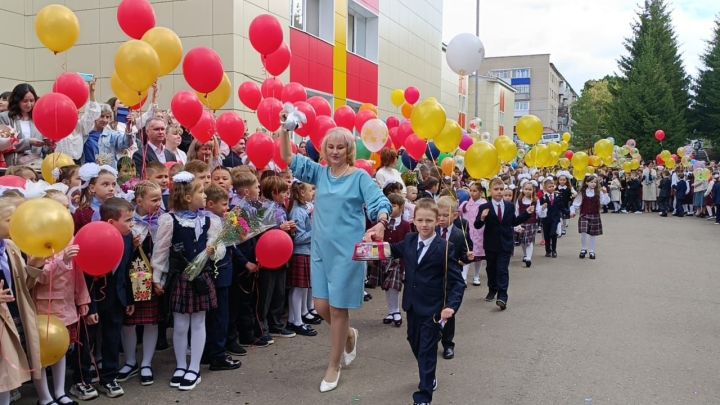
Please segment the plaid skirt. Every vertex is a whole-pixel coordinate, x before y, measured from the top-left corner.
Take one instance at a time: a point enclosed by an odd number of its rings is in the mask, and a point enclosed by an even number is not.
[[[379,286],[384,290],[394,289],[398,291],[402,291],[402,284],[404,280],[404,268],[401,264],[400,259],[391,259],[393,260],[374,261],[368,262],[368,275],[367,284],[373,287]]]
[[[540,224],[536,223],[525,223],[521,225],[522,229],[519,233],[519,241],[521,245],[525,246],[536,243],[535,242],[536,235]]]
[[[202,272],[193,282],[189,281],[186,275],[183,272],[176,277],[170,290],[169,311],[186,314],[206,311],[217,308],[217,300],[215,288],[211,275],[207,272]],[[202,278],[206,285],[207,293],[198,293],[192,284],[197,281]]]
[[[159,323],[160,319],[160,300],[154,293],[149,301],[138,301],[134,303],[134,311],[133,315],[124,317],[124,325],[128,326],[135,325],[155,325]]]
[[[304,288],[310,288],[310,280],[311,264],[309,255],[301,255],[293,255],[291,261],[291,265],[287,274],[287,287]]]
[[[595,236],[602,235],[603,233],[601,218],[599,214],[594,215],[580,215],[578,222],[578,233],[585,233],[591,236]]]

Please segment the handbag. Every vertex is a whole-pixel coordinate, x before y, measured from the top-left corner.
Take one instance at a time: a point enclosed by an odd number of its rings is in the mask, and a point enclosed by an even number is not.
[[[131,285],[134,302],[150,301],[152,297],[152,289],[153,273],[151,264],[141,246],[137,247],[141,256],[131,263],[129,274]]]
[[[379,242],[362,242],[356,243],[353,253],[352,260],[357,261],[371,261],[386,260],[390,258],[391,254],[390,244],[387,242],[377,241]]]

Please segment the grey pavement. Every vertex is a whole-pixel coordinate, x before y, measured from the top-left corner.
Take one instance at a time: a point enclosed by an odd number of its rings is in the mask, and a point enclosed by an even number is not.
[[[657,214],[619,215],[603,215],[605,234],[598,239],[597,260],[580,260],[576,222],[572,220],[569,234],[559,240],[558,259],[544,258],[544,248],[537,244],[532,269],[523,268],[519,251],[512,259],[508,309],[504,313],[482,299],[487,291],[484,276],[481,287],[468,286],[458,317],[455,360],[438,359],[439,388],[434,397],[434,404],[720,404],[720,226],[698,218],[659,218]],[[171,350],[157,354],[155,362],[156,384],[142,388],[136,378],[122,384],[127,395],[113,401],[102,396],[94,403],[264,404],[412,404],[411,395],[418,383],[416,364],[405,338],[405,326],[397,328],[380,323],[386,312],[382,290],[369,290],[375,298],[361,310],[351,312],[352,323],[360,330],[358,358],[349,368],[343,369],[339,388],[323,395],[317,389],[324,372],[328,346],[327,327],[321,324],[318,337],[276,338],[276,343],[268,348],[252,349],[239,370],[219,372],[202,371],[203,382],[192,392],[181,392],[166,386],[175,362]]]

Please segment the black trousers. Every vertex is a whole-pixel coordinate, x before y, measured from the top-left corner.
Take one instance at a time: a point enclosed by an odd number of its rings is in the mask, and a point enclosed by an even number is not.
[[[92,377],[99,376],[98,372],[91,374],[90,367],[93,362],[92,353],[95,345],[97,329],[97,325],[86,325],[82,317],[78,323],[78,337],[79,343],[75,343],[69,355],[69,367],[72,373],[72,378],[73,384],[80,383],[91,384]]]
[[[676,204],[675,211],[675,216],[679,216],[681,217],[685,215],[685,213],[683,205],[684,205],[682,199],[680,199],[676,197],[676,201],[675,206]]]
[[[98,305],[99,325],[99,331],[101,339],[102,369],[100,376],[100,383],[103,384],[111,382],[116,379],[119,366],[119,355],[121,348],[121,332],[125,309],[119,302],[108,297],[107,302]]]
[[[486,256],[487,264],[486,269],[488,280],[488,284],[490,293],[497,293],[497,299],[507,302],[508,298],[509,276],[509,271],[510,253],[500,252],[490,252],[486,251]]]
[[[454,340],[455,330],[456,327],[455,316],[448,319],[445,325],[442,329],[441,337],[441,341],[443,348],[455,348]]]
[[[286,267],[274,270],[260,270],[259,281],[259,290],[260,302],[259,309],[260,319],[264,333],[269,333],[269,329],[281,329],[286,326],[282,319],[285,311],[285,305],[286,275],[287,271]]]
[[[407,313],[407,338],[413,353],[418,363],[419,379],[418,391],[413,394],[413,401],[419,403],[429,403],[432,401],[433,389],[433,383],[436,377],[437,355],[437,346],[440,339],[441,328],[439,324],[435,323],[431,317],[417,316],[412,310]]]
[[[720,204],[715,204],[716,218],[716,223],[720,223]],[[708,215],[711,215],[711,213],[708,213]]]
[[[226,353],[225,349],[228,336],[229,310],[229,287],[215,287],[218,305],[217,308],[209,310],[207,314],[205,326],[207,339],[206,338],[205,353],[207,358],[212,360],[225,358]]]
[[[545,244],[545,249],[546,253],[556,252],[557,248],[557,223],[547,222],[543,221],[543,225],[542,227]]]
[[[237,341],[242,344],[250,344],[263,335],[259,321],[259,317],[257,312],[258,300],[257,292],[258,278],[256,274],[247,273],[235,277],[233,284],[230,288],[230,302],[228,336],[227,341]]]
[[[669,197],[661,196],[657,197],[658,208],[662,214],[667,214],[668,210],[670,209],[669,204]]]

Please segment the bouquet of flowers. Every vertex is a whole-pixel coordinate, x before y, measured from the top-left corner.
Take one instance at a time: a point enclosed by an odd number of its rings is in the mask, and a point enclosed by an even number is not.
[[[221,246],[227,247],[232,246],[254,237],[267,230],[271,229],[275,225],[270,223],[273,220],[267,211],[262,209],[257,209],[257,215],[252,215],[245,210],[240,208],[235,208],[227,213],[224,218],[222,228],[217,238],[212,245],[216,250]],[[209,258],[206,250],[202,250],[186,267],[184,273],[190,281],[194,280],[203,270],[206,266]],[[213,264],[214,277],[217,277],[217,267]]]

